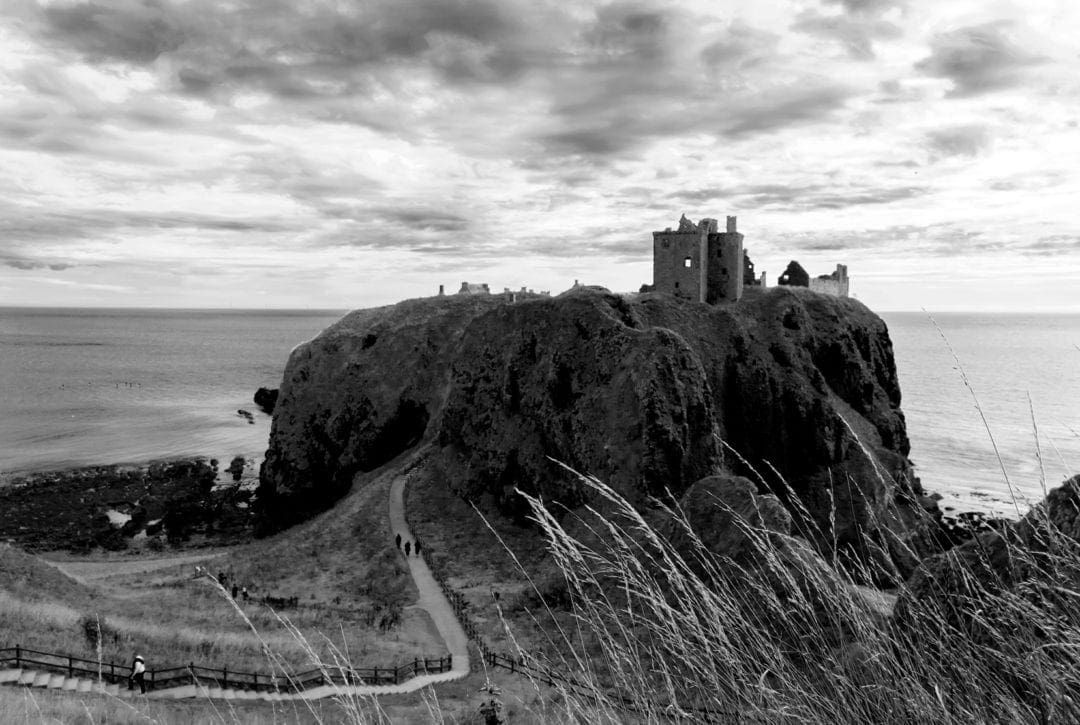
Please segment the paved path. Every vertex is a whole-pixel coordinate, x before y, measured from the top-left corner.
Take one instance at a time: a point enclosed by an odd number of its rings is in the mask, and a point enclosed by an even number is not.
[[[456,679],[468,673],[470,668],[468,645],[468,639],[450,604],[425,561],[414,554],[407,558],[409,568],[419,594],[417,605],[427,611],[453,659],[453,669],[443,675],[450,679]],[[396,477],[391,486],[389,501],[389,513],[392,532],[401,534],[404,547],[404,541],[415,542],[415,537],[408,527],[405,518],[404,496],[407,479],[407,473]]]
[[[427,611],[452,657],[452,670],[443,673],[420,675],[397,685],[327,685],[295,693],[259,693],[213,687],[208,688],[191,685],[152,691],[144,697],[159,699],[216,698],[232,700],[307,700],[339,696],[370,696],[413,692],[434,684],[456,680],[468,675],[470,667],[467,636],[425,561],[414,555],[406,560],[419,594],[417,606]],[[26,670],[0,669],[0,684],[8,683],[59,690],[82,692],[94,691],[117,697],[143,697],[116,685],[103,686],[91,680]],[[392,482],[389,499],[389,515],[392,529],[388,537],[400,532],[403,542],[415,540],[405,521],[404,494],[408,476],[399,473]],[[178,563],[173,559],[167,561],[171,564]]]

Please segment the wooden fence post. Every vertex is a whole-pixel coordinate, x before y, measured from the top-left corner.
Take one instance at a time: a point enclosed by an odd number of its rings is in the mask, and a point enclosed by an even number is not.
[[[16,669],[21,669],[21,646],[17,644],[15,648],[16,653],[15,658],[15,663]]]
[[[227,666],[223,668],[222,689],[227,689],[228,685],[227,674]]]
[[[189,671],[191,675],[192,679],[192,684],[193,686],[197,685],[197,679],[194,668],[194,664],[192,661],[189,665]]]
[[[110,676],[111,680],[115,680],[115,663],[111,661],[110,662]]]

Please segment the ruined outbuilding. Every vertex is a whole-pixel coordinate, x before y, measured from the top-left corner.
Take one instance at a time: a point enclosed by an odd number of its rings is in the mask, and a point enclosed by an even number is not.
[[[843,264],[837,264],[836,270],[828,275],[821,275],[810,280],[809,285],[810,289],[824,294],[828,294],[839,297],[848,297],[849,293],[849,280],[847,266]]]
[[[796,261],[792,260],[778,280],[778,284],[786,286],[798,286],[807,287],[816,292],[844,298],[849,296],[849,281],[847,265],[837,264],[836,270],[829,274],[811,278],[804,268]]]
[[[778,284],[782,286],[795,286],[808,287],[810,278],[808,273],[796,260],[792,260],[778,279]]]
[[[743,235],[736,230],[736,216],[727,216],[725,232],[719,232],[717,219],[704,218],[696,225],[683,214],[677,231],[669,229],[653,232],[654,250],[654,280],[653,289],[657,292],[711,304],[738,301],[742,295],[744,283],[744,266]]]
[[[462,282],[461,288],[459,289],[458,294],[469,294],[473,295],[480,294],[490,294],[489,284],[485,283],[476,283]]]

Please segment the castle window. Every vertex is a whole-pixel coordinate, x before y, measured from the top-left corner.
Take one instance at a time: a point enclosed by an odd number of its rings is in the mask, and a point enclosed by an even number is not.
[[[687,268],[691,268],[692,266],[692,258],[688,256],[684,260],[684,267]]]

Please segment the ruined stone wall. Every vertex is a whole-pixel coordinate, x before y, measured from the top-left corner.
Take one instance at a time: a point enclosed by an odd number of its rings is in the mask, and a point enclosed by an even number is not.
[[[697,301],[706,301],[706,295],[708,268],[701,263],[708,258],[708,233],[700,231],[676,231],[654,232],[654,291],[670,294]]]
[[[809,288],[813,291],[838,297],[845,298],[849,296],[849,280],[847,266],[842,264],[838,264],[836,270],[832,273],[828,275],[823,275],[809,280]]]
[[[824,278],[812,278],[809,284],[809,288],[813,291],[838,297],[848,297],[849,285],[847,280],[840,281],[826,277]]]
[[[712,304],[728,301],[736,301],[741,297],[744,283],[743,235],[736,232],[709,234],[708,253],[708,283],[706,301]]]

